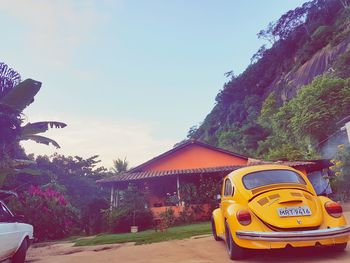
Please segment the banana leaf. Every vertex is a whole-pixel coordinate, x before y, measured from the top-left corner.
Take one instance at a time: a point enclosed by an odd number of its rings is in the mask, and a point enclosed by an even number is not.
[[[53,121],[45,121],[41,122],[29,123],[22,127],[22,135],[31,135],[46,132],[48,129],[53,128],[63,128],[67,126],[65,123]]]
[[[57,148],[60,148],[59,144],[55,141],[49,138],[43,136],[37,135],[23,135],[21,138],[21,140],[32,140],[38,143],[42,144],[49,145],[51,144]]]
[[[21,82],[10,90],[0,101],[1,104],[5,104],[18,111],[21,112],[29,105],[34,101],[34,98],[36,94],[37,94],[41,87],[41,82],[30,79],[27,79],[22,82]]]
[[[21,169],[14,169],[15,173],[18,174],[27,174],[35,176],[38,176],[42,174],[42,171],[38,169],[28,168],[23,168]]]
[[[11,165],[13,167],[23,166],[27,165],[31,165],[36,164],[36,161],[23,159],[13,159]]]

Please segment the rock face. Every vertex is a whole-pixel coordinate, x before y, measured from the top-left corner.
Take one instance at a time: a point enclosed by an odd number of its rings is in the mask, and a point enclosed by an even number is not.
[[[334,63],[342,54],[350,49],[350,37],[336,46],[332,47],[328,45],[317,52],[313,55],[311,59],[306,62],[300,67],[295,70],[288,73],[278,78],[272,83],[268,89],[270,91],[274,90],[275,91],[280,92],[280,99],[284,102],[293,98],[301,87],[310,83],[311,83],[314,78],[327,72],[331,73],[335,70],[332,67]]]

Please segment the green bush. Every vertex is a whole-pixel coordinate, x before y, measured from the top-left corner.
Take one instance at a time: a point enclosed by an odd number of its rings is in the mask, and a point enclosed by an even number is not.
[[[108,226],[108,231],[114,233],[130,232],[130,226],[138,226],[140,231],[149,228],[153,225],[153,215],[150,209],[147,201],[145,197],[145,193],[139,190],[136,185],[130,184],[126,190],[121,193],[121,197],[117,208],[112,209],[112,211],[108,210],[105,211],[105,215]]]
[[[195,218],[195,213],[192,208],[194,206],[186,205],[185,204],[184,210],[179,213],[179,217],[177,219],[177,223],[180,224],[188,224],[194,222]]]
[[[104,219],[104,211],[109,208],[109,203],[104,199],[93,199],[93,200],[89,202],[86,206],[82,208],[81,212],[81,221],[80,219],[81,228],[87,235],[96,234],[106,231],[108,229],[106,221]]]
[[[170,208],[167,208],[166,211],[160,213],[160,218],[161,218],[164,223],[165,221],[166,226],[173,226],[175,224],[176,220],[175,213],[174,215],[174,210]]]
[[[113,209],[113,211],[107,213],[108,231],[112,233],[121,233],[130,232],[131,226],[135,225],[138,226],[139,231],[147,229],[153,226],[153,215],[151,211],[147,209],[135,211],[135,212],[128,209]]]

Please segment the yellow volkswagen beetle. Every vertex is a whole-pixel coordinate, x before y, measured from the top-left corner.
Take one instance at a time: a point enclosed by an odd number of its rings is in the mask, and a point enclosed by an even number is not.
[[[342,207],[337,203],[324,196],[318,196],[306,176],[302,173],[288,166],[276,165],[261,165],[242,168],[234,171],[224,178],[223,183],[220,208],[213,211],[212,220],[212,229],[215,240],[225,239],[230,259],[242,259],[250,249],[266,249],[294,247],[332,246],[335,250],[342,251],[346,248],[349,239],[350,229],[342,212]]]

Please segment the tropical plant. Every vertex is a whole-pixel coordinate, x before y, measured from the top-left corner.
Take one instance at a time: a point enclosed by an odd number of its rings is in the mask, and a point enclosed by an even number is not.
[[[67,125],[61,122],[49,121],[23,124],[23,120],[21,117],[22,111],[34,101],[34,97],[39,91],[41,87],[41,83],[31,79],[27,79],[21,82],[20,74],[3,63],[0,63],[0,137],[0,188],[8,174],[15,174],[22,171],[24,160],[16,160],[16,151],[19,147],[19,140],[33,140],[38,143],[46,144],[47,145],[51,144],[58,148],[59,147],[58,143],[51,139],[38,134],[45,132],[50,128],[63,128]]]
[[[126,172],[129,168],[129,163],[126,158],[125,156],[124,159],[118,158],[115,160],[113,160],[113,167],[111,169],[114,173],[119,174],[123,172]]]
[[[136,225],[140,229],[145,229],[150,227],[153,223],[153,215],[148,205],[145,194],[138,189],[136,185],[130,184],[126,190],[122,192],[120,202],[117,208],[110,210],[111,209],[106,210],[106,219],[108,220],[109,230],[111,232],[126,232],[130,231],[130,227]]]

